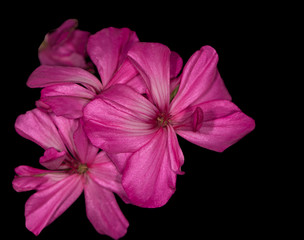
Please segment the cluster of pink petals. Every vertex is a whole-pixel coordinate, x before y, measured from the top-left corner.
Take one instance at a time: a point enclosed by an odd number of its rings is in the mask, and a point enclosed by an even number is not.
[[[84,109],[84,125],[86,132],[92,143],[110,154],[114,163],[122,174],[122,184],[129,198],[133,204],[144,207],[160,207],[167,202],[175,190],[176,174],[181,174],[181,167],[184,161],[183,153],[178,143],[176,133],[191,142],[205,148],[216,151],[221,152],[254,129],[254,121],[240,110],[236,105],[231,102],[231,98],[216,68],[218,58],[214,49],[208,46],[202,47],[198,52],[194,53],[185,66],[181,75],[179,87],[175,97],[170,102],[170,50],[164,45],[157,43],[137,43],[128,53],[129,58],[141,75],[147,86],[147,98],[141,95],[126,85],[117,85],[110,88],[97,98],[89,103]]]
[[[66,118],[46,113],[38,109],[34,109],[18,117],[15,124],[16,131],[22,136],[36,143],[45,149],[44,155],[39,159],[40,164],[46,168],[45,170],[38,169],[27,166],[20,166],[15,169],[16,175],[13,181],[13,187],[17,192],[34,190],[38,191],[30,197],[26,203],[25,209],[26,227],[36,235],[40,233],[43,228],[51,223],[59,216],[84,192],[85,196],[86,208],[87,217],[95,228],[97,232],[108,235],[116,239],[122,237],[126,232],[129,224],[120,210],[113,193],[117,193],[121,198],[127,202],[126,196],[121,184],[121,175],[117,170],[113,163],[107,156],[107,154],[91,144],[84,132],[80,121]]]
[[[40,159],[40,163],[47,171],[24,166],[17,167],[13,185],[16,191],[37,190],[27,202],[25,207],[26,227],[36,235],[62,213],[84,192],[86,201],[86,209],[88,218],[99,233],[108,235],[116,239],[122,237],[127,231],[128,223],[118,207],[113,193],[117,194],[126,202],[142,207],[154,208],[165,205],[175,191],[177,174],[183,174],[181,168],[184,162],[184,156],[177,139],[178,135],[199,146],[215,151],[222,152],[254,129],[255,125],[254,120],[246,115],[234,104],[217,69],[218,55],[211,46],[204,46],[193,54],[183,68],[183,61],[179,55],[160,43],[141,43],[134,32],[126,28],[105,28],[93,35],[76,29],[77,21],[68,20],[54,32],[48,34],[39,50],[39,57],[42,65],[35,70],[28,79],[27,86],[35,88],[42,88],[41,97],[36,103],[37,108],[18,117],[15,127],[20,135],[35,142],[45,149],[45,154]],[[99,76],[89,71],[86,54],[94,64]]]
[[[54,30],[53,32],[46,34],[44,41],[41,44],[38,50],[38,55],[41,65],[50,65],[73,66],[88,69],[90,64],[86,60],[87,55],[86,51],[86,47],[90,33],[82,30],[77,30],[78,22],[76,19],[69,19],[63,23],[60,27]]]
[[[93,99],[104,90],[116,84],[126,84],[136,88],[140,91],[143,91],[144,85],[143,81],[139,78],[136,70],[127,58],[127,52],[138,40],[136,34],[132,31],[126,28],[121,29],[111,28],[106,28],[93,35],[91,35],[87,43],[87,51],[90,57],[97,67],[101,80],[91,73],[81,68],[76,65],[67,67],[59,64],[55,66],[42,65],[33,72],[27,81],[27,85],[32,88],[43,88],[40,99],[36,104],[38,108],[53,112],[57,115],[75,119],[82,117],[82,111],[85,105]]]

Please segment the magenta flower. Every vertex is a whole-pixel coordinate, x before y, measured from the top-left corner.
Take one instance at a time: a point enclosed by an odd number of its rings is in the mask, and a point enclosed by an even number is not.
[[[28,86],[34,88],[42,88],[40,100],[36,102],[37,107],[45,111],[54,112],[56,115],[74,119],[82,116],[82,111],[84,106],[104,90],[116,84],[126,84],[141,93],[146,93],[146,86],[142,78],[127,58],[127,52],[138,40],[136,33],[126,28],[118,29],[111,27],[102,30],[89,37],[87,48],[88,54],[96,66],[102,82],[92,74],[82,69],[73,67],[53,66],[40,66],[32,73],[27,82]],[[176,78],[182,67],[182,59],[177,53],[172,52],[170,59],[171,69],[171,86],[174,89],[178,83],[178,78]]]
[[[85,130],[92,143],[101,148],[113,156],[113,160],[122,174],[122,184],[129,198],[133,204],[144,207],[159,207],[165,204],[174,192],[176,184],[176,174],[180,174],[184,159],[176,134],[181,136],[193,143],[205,148],[220,152],[236,142],[255,128],[254,120],[244,114],[236,105],[231,102],[231,98],[218,72],[217,67],[218,56],[213,48],[206,46],[194,53],[185,66],[181,75],[179,88],[175,97],[170,102],[170,60],[171,52],[166,46],[156,43],[136,43],[127,55],[140,73],[147,85],[148,89],[147,99],[126,85],[117,85],[107,89],[103,94],[88,104],[84,110],[84,124]]]
[[[67,66],[78,67],[86,69],[90,67],[86,60],[87,55],[86,48],[88,40],[90,33],[82,30],[77,30],[78,22],[76,19],[69,19],[64,22],[60,27],[51,32],[46,35],[44,40],[40,46],[38,51],[38,55],[41,65],[50,65]]]
[[[93,146],[85,135],[80,121],[68,119],[43,112],[38,109],[34,109],[18,117],[15,124],[16,131],[22,136],[35,142],[45,149],[45,153],[40,159],[40,164],[44,166],[47,170],[42,170],[26,166],[20,166],[15,169],[17,175],[13,181],[13,186],[16,191],[24,191],[37,190],[26,202],[25,209],[26,227],[36,235],[40,233],[42,229],[51,223],[65,211],[80,195],[84,190],[87,217],[98,233],[108,235],[115,239],[122,237],[126,232],[129,224],[122,213],[115,199],[113,192],[117,193],[124,201],[128,201],[121,184],[121,176],[114,165],[105,152],[99,152],[99,149]]]
[[[98,70],[102,82],[92,74],[83,69],[74,67],[52,66],[40,66],[32,73],[27,82],[28,86],[34,88],[44,88],[41,92],[41,99],[36,103],[37,107],[48,111],[52,111],[57,115],[69,118],[78,118],[82,116],[82,110],[84,106],[103,90],[118,83],[124,83],[139,90],[145,85],[142,80],[137,77],[138,73],[127,58],[126,60],[128,50],[132,47],[134,43],[138,42],[138,38],[134,32],[126,28],[118,29],[110,27],[102,30],[91,36],[88,41],[87,48],[88,53]]]

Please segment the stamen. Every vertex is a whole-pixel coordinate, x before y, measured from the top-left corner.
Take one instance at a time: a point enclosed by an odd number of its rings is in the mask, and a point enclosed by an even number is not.
[[[77,171],[79,174],[83,174],[87,172],[88,170],[88,166],[85,164],[79,164],[78,167]]]
[[[164,127],[166,127],[170,122],[169,118],[167,114],[161,113],[157,118],[157,122],[159,126]]]

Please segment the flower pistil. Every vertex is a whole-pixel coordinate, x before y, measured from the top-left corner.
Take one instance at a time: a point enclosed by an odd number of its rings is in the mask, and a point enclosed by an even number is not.
[[[89,168],[88,167],[86,164],[79,164],[78,167],[77,171],[79,174],[83,174],[87,172]]]
[[[171,121],[170,122],[170,117],[169,115],[165,113],[161,113],[157,118],[157,120],[158,126],[163,127],[163,128],[167,126]]]

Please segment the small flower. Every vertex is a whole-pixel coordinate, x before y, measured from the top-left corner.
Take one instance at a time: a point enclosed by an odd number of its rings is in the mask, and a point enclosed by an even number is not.
[[[82,30],[77,30],[78,22],[76,19],[69,19],[64,22],[60,27],[51,32],[46,35],[44,40],[41,44],[38,50],[38,56],[41,64],[43,65],[80,67],[81,68],[87,69],[90,67],[90,63],[87,63],[86,60],[87,55],[86,48],[88,40],[90,33]]]
[[[15,124],[16,131],[22,136],[35,142],[45,149],[44,155],[39,160],[40,164],[46,168],[46,170],[37,169],[27,166],[20,166],[15,169],[16,175],[13,181],[13,187],[17,192],[35,190],[37,191],[26,201],[25,208],[26,227],[36,235],[40,233],[42,229],[51,223],[58,217],[84,192],[85,198],[87,216],[98,233],[108,235],[115,239],[122,237],[126,232],[129,224],[120,209],[115,199],[113,192],[117,193],[126,203],[128,200],[121,184],[121,176],[114,165],[105,152],[101,151],[92,145],[84,133],[81,121],[68,119],[43,112],[38,109],[34,109],[18,117]]]
[[[184,157],[178,142],[176,133],[193,143],[205,148],[220,152],[236,142],[254,129],[254,120],[247,116],[235,105],[231,102],[231,98],[217,70],[217,54],[213,48],[206,46],[192,55],[185,67],[180,77],[177,88],[173,94],[170,85],[170,60],[171,52],[166,46],[156,43],[136,43],[128,53],[130,59],[141,75],[147,85],[147,99],[126,85],[117,85],[108,89],[101,95],[86,106],[84,110],[84,124],[85,130],[92,143],[111,154],[111,158],[122,173],[122,184],[129,198],[133,204],[144,207],[159,207],[165,204],[174,192],[176,183],[176,174],[181,174],[181,167],[184,161]]]

